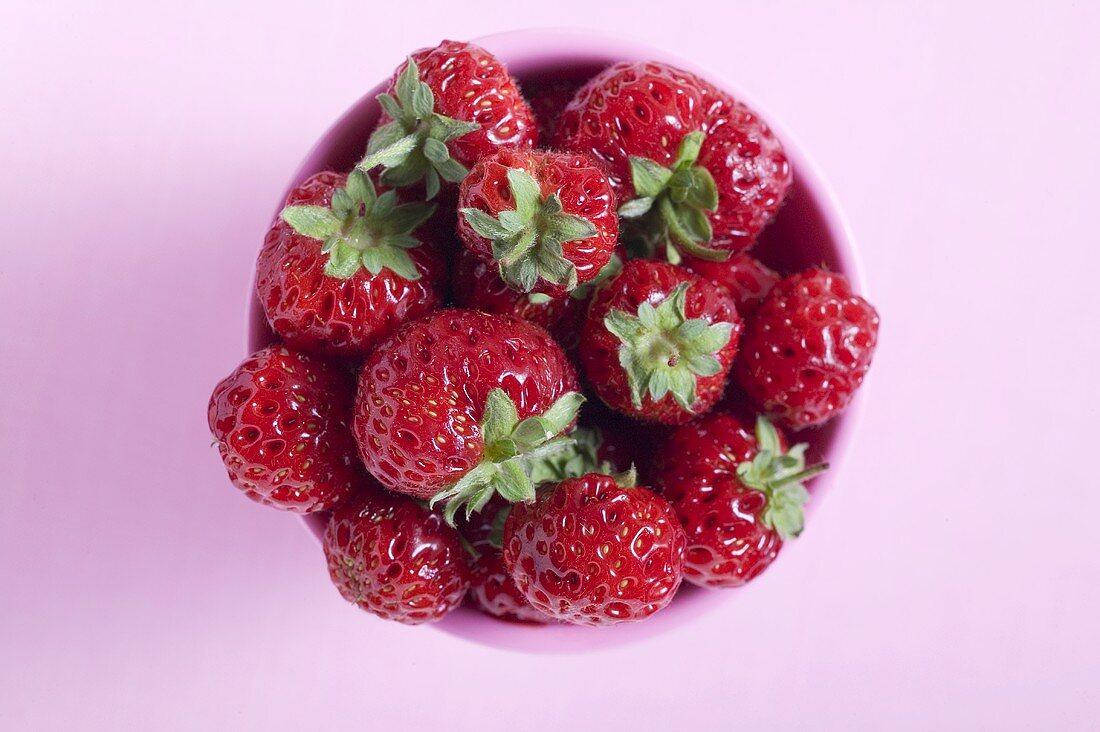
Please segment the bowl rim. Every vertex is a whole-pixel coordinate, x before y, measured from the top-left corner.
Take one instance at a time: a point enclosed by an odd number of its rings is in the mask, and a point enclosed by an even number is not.
[[[781,140],[797,180],[805,187],[822,220],[821,224],[834,246],[839,271],[845,274],[856,291],[867,294],[862,260],[852,231],[833,190],[814,161],[787,127],[775,119],[757,97],[713,70],[634,38],[594,31],[563,28],[530,28],[500,32],[475,38],[470,41],[487,49],[510,66],[562,65],[567,61],[609,63],[619,60],[636,61],[654,59],[688,70],[712,82],[752,108]],[[738,594],[734,591],[701,589],[684,583],[675,604],[641,623],[598,629],[560,625],[537,626],[498,621],[464,606],[430,627],[475,643],[511,650],[539,653],[581,652],[625,644],[660,634],[683,626]],[[814,499],[807,507],[807,516],[814,514],[823,496],[832,488],[842,470],[861,416],[861,400],[859,393],[837,420],[829,455],[831,469],[815,480],[812,489]],[[346,109],[318,138],[298,166],[280,198],[273,218],[277,216],[288,193],[315,169],[318,157],[332,145],[339,132],[366,107],[378,104],[373,98],[382,91],[385,79]],[[251,353],[258,341],[257,322],[265,322],[256,296],[254,272],[246,303],[245,349]],[[315,541],[319,535],[302,516],[302,526]]]

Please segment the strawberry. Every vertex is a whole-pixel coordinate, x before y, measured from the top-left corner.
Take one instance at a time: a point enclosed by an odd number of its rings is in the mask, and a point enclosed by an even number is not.
[[[533,607],[562,621],[596,626],[641,620],[667,606],[681,583],[685,536],[668,502],[644,487],[633,487],[629,476],[622,487],[609,475],[592,473],[563,481],[541,496],[535,504],[515,504],[504,525],[503,560],[521,593]]]
[[[848,405],[870,367],[877,339],[879,317],[873,306],[852,292],[847,279],[841,274],[815,268],[790,276],[778,283],[760,305],[746,333],[736,367],[737,381],[757,407],[784,427],[796,430],[825,423]]]
[[[718,260],[749,247],[778,210],[793,180],[782,146],[768,127],[753,111],[698,76],[658,62],[623,62],[612,65],[586,83],[561,115],[554,143],[555,148],[584,153],[606,162],[620,203],[620,215],[632,223],[623,232],[647,253],[664,246],[673,262],[678,261],[679,249],[696,257]]]
[[[558,437],[572,425],[583,398],[578,392],[575,374],[563,351],[542,328],[511,317],[466,310],[443,310],[408,324],[377,346],[368,358],[360,374],[355,406],[354,430],[363,464],[386,488],[422,499],[446,502],[445,515],[451,522],[459,508],[465,506],[467,515],[482,508],[497,492],[511,502],[535,497],[531,474],[540,462],[571,446],[569,439]]]
[[[513,621],[531,623],[548,623],[551,618],[530,604],[518,589],[504,566],[500,548],[502,539],[503,526],[512,505],[496,496],[484,509],[476,514],[468,521],[460,522],[459,528],[476,555],[470,562],[470,586],[467,596],[468,602],[480,611],[492,616]]]
[[[554,298],[542,293],[525,293],[511,288],[500,278],[495,266],[487,264],[464,248],[456,255],[452,272],[452,289],[454,300],[460,307],[480,310],[489,313],[509,315],[534,323],[546,329],[567,349],[575,347],[579,341],[579,331],[585,315],[585,301],[575,296],[580,294],[581,287],[566,296]]]
[[[460,187],[458,232],[467,248],[482,260],[497,267],[502,280],[510,286],[524,292],[538,291],[558,298],[596,277],[611,257],[617,243],[618,227],[615,198],[606,175],[593,160],[583,155],[535,151],[502,150],[478,162]]]
[[[413,625],[437,621],[460,604],[468,586],[467,558],[459,536],[439,512],[427,509],[408,497],[385,492],[375,484],[354,499],[337,508],[330,519],[324,535],[323,546],[331,579],[344,598],[364,610],[386,619]]]
[[[753,314],[763,299],[781,277],[775,272],[749,254],[742,253],[732,255],[725,261],[717,262],[691,257],[685,257],[683,263],[684,267],[722,287],[732,296],[736,304],[739,315],[747,319]]]
[[[442,181],[459,183],[477,161],[503,148],[532,148],[536,142],[537,128],[532,111],[502,62],[484,49],[472,44],[446,40],[436,47],[415,52],[396,71],[385,93],[377,97],[384,113],[369,141],[366,156],[358,165],[363,171],[382,165],[381,182],[396,187],[408,186],[423,180],[427,199],[432,199],[440,189]]]
[[[215,387],[208,406],[208,423],[232,483],[254,501],[300,514],[327,510],[344,500],[363,479],[354,459],[355,447],[350,434],[352,382],[344,370],[314,356],[282,344],[261,349],[246,359]]]
[[[257,293],[272,329],[289,345],[326,354],[346,356],[364,356],[376,340],[392,331],[401,321],[433,311],[441,304],[446,281],[446,262],[421,226],[432,214],[434,207],[421,203],[398,203],[394,191],[379,192],[367,175],[354,171],[349,177],[329,171],[313,175],[289,194],[284,210],[268,232],[257,262]]]
[[[504,566],[501,554],[503,526],[512,506],[497,496],[470,520],[459,524],[460,530],[469,542],[476,556],[471,563],[471,581],[469,599],[476,608],[488,614],[510,620],[545,623],[551,621],[550,617],[535,609],[518,590]],[[532,482],[557,482],[595,472],[607,473],[628,470],[632,464],[626,456],[631,447],[619,432],[600,427],[579,427],[568,436],[575,442],[572,447],[540,463],[538,469],[532,472]]]
[[[807,445],[802,443],[787,450],[785,440],[766,418],[757,418],[754,435],[745,423],[729,414],[711,414],[696,422],[678,427],[659,453],[657,477],[687,535],[684,569],[685,580],[706,587],[739,587],[757,576],[772,563],[785,541],[798,535],[804,526],[803,507],[809,495],[802,483],[828,467],[823,464],[806,469],[804,455]]]
[[[615,410],[643,420],[667,424],[683,423],[707,411],[721,396],[737,346],[741,323],[730,295],[713,284],[678,267],[653,260],[632,260],[625,265],[621,273],[598,291],[592,300],[582,334],[581,352],[586,375],[602,401]]]

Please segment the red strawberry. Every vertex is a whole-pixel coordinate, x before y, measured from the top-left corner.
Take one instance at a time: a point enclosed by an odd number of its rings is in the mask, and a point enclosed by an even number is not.
[[[482,260],[498,267],[501,278],[510,286],[524,292],[538,291],[560,298],[581,284],[593,280],[609,261],[617,244],[618,226],[615,198],[606,175],[593,160],[583,155],[535,151],[503,150],[480,161],[460,186],[458,232],[468,249]]]
[[[358,167],[367,170],[380,165],[384,169],[381,180],[389,186],[408,186],[423,180],[428,200],[440,190],[440,179],[454,183],[461,181],[477,161],[503,148],[532,148],[536,142],[537,130],[533,114],[502,62],[484,49],[472,44],[445,40],[438,47],[416,51],[396,72],[386,92],[378,97],[383,112],[377,128],[370,138],[366,156]]]
[[[355,171],[349,176],[324,171],[311,177],[289,194],[286,207],[268,232],[257,262],[257,292],[272,329],[290,345],[331,355],[364,356],[376,340],[392,331],[400,322],[429,312],[441,305],[446,278],[446,262],[420,225],[432,215],[433,207],[420,203],[398,204],[393,190],[379,194],[367,175]]]
[[[509,315],[534,323],[548,330],[566,349],[575,347],[579,340],[579,330],[585,314],[585,302],[573,296],[577,291],[563,297],[553,298],[542,293],[526,293],[510,288],[499,276],[495,267],[484,262],[464,248],[456,255],[452,272],[452,290],[455,301],[460,307],[480,310],[489,313]]]
[[[254,352],[214,388],[208,409],[208,423],[232,483],[257,502],[298,513],[329,510],[345,498],[364,480],[354,460],[355,446],[350,434],[352,383],[345,371],[314,356],[280,344]]]
[[[784,426],[796,430],[825,423],[848,405],[870,366],[877,339],[879,320],[876,310],[864,299],[852,293],[849,283],[843,275],[822,270],[808,270],[786,278],[776,285],[760,306],[745,336],[736,367],[737,381],[758,408]]]
[[[825,464],[806,469],[804,455],[807,445],[799,444],[787,451],[781,434],[763,416],[757,420],[754,437],[745,423],[728,414],[711,414],[697,422],[677,428],[659,456],[658,478],[687,535],[684,570],[685,580],[706,587],[739,587],[756,577],[773,562],[784,542],[803,531],[803,506],[809,496],[802,483],[826,468]]]
[[[502,540],[503,524],[511,505],[497,497],[469,521],[460,523],[460,529],[477,555],[470,563],[471,582],[467,597],[470,603],[479,610],[494,617],[521,622],[536,623],[546,623],[551,621],[550,617],[533,607],[519,591],[503,564],[500,546]]]
[[[468,522],[460,523],[460,529],[478,555],[471,564],[472,572],[469,597],[475,607],[493,616],[528,622],[548,622],[550,618],[532,607],[516,587],[502,561],[501,546],[504,522],[511,508],[510,504],[497,497]],[[620,433],[611,429],[596,427],[579,427],[568,436],[575,442],[572,447],[540,463],[531,476],[534,483],[558,482],[596,472],[606,473],[624,471],[631,467],[631,461],[627,456],[633,449]]]
[[[643,420],[667,424],[681,424],[707,411],[721,396],[736,349],[741,324],[731,297],[717,286],[678,267],[650,260],[632,260],[626,264],[620,274],[595,293],[582,333],[581,351],[587,377],[600,398],[613,409]]]
[[[577,392],[576,376],[563,351],[543,329],[519,319],[467,310],[444,310],[410,323],[383,342],[370,355],[361,371],[355,407],[354,429],[361,457],[370,472],[387,488],[419,498],[445,501],[448,521],[463,504],[469,514],[482,508],[496,492],[511,502],[535,497],[530,475],[539,462],[569,447],[569,441],[558,437],[572,425],[583,398]]]
[[[520,591],[534,607],[554,617],[576,624],[604,625],[641,620],[664,608],[671,600],[680,585],[685,541],[683,532],[667,502],[646,488],[620,487],[612,476],[594,473],[561,482],[532,505],[515,504],[504,526],[504,562]]]
[[[623,62],[610,66],[583,86],[561,116],[555,140],[556,148],[586,153],[607,163],[620,204],[620,214],[637,225],[623,229],[647,251],[668,246],[672,261],[677,261],[674,246],[694,256],[717,260],[747,248],[776,213],[791,184],[792,174],[782,146],[766,124],[752,111],[698,76],[658,62]]]
[[[441,513],[426,509],[412,499],[386,492],[373,484],[370,489],[338,508],[333,514],[326,529],[323,544],[331,579],[344,598],[365,610],[386,619],[411,624],[437,621],[460,604],[468,586],[467,558],[457,531],[447,525]]]
[[[747,253],[733,255],[723,262],[715,262],[692,257],[684,257],[684,267],[726,289],[736,302],[738,313],[746,319],[753,314],[763,299],[779,280],[781,276]]]
[[[537,120],[540,140],[546,145],[553,139],[562,113],[582,84],[582,81],[560,80],[556,78],[548,81],[524,85],[524,91]]]

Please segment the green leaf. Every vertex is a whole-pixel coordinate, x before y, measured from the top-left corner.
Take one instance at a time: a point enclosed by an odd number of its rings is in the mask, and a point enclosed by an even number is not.
[[[369,170],[375,167],[393,168],[403,162],[418,145],[420,137],[414,133],[399,138],[385,146],[373,144],[375,137],[372,136],[371,144],[375,149],[368,147],[368,155],[358,163],[357,167],[362,170]],[[381,128],[376,135],[382,132]]]
[[[517,459],[512,459],[501,464],[501,472],[495,486],[498,493],[506,500],[510,502],[528,502],[535,498],[534,485],[531,480],[521,461]]]
[[[638,156],[631,156],[629,160],[633,184],[637,194],[642,197],[655,197],[661,194],[673,174],[671,170],[650,159]]]
[[[406,250],[399,248],[380,248],[376,250],[382,254],[382,265],[407,281],[418,281],[422,275]],[[364,251],[364,262],[366,255]]]
[[[379,104],[386,115],[392,120],[397,120],[403,116],[401,108],[399,104],[395,98],[389,94],[384,93],[376,96],[376,100]]]
[[[424,120],[429,118],[433,114],[434,108],[434,94],[430,87],[424,83],[418,83],[412,94],[410,102],[410,109],[412,116],[419,120]]]
[[[707,326],[702,333],[685,344],[692,354],[714,354],[718,352],[728,344],[732,336],[733,324],[726,322],[719,322]]]
[[[706,136],[704,132],[698,131],[694,131],[684,136],[679,146],[677,157],[673,167],[679,167],[695,164]]]
[[[488,393],[482,420],[482,431],[483,441],[488,445],[496,442],[509,436],[515,428],[519,420],[517,409],[510,397],[501,388],[494,388]]]
[[[425,184],[426,200],[432,200],[438,193],[440,189],[440,178],[438,173],[433,168],[428,170],[425,176]]]
[[[691,180],[684,203],[692,207],[709,211],[714,211],[718,205],[718,193],[716,184],[712,175],[707,169],[700,166],[690,168]]]
[[[531,220],[540,209],[542,204],[541,194],[539,185],[531,175],[525,171],[517,169],[509,169],[506,175],[508,180],[516,207],[516,211],[521,219],[525,221]]]
[[[655,200],[654,196],[642,196],[626,202],[618,208],[618,216],[626,218],[634,218],[642,216],[650,211]]]
[[[415,202],[399,205],[389,210],[383,215],[375,214],[379,219],[376,225],[376,230],[384,236],[408,234],[414,231],[434,214],[436,207],[425,203]]]
[[[566,214],[560,214],[547,220],[544,236],[551,237],[558,243],[564,243],[586,239],[597,235],[598,231],[594,224],[583,217]]]
[[[372,207],[377,197],[375,188],[369,176],[357,169],[351,172],[348,177],[345,189],[346,193],[353,201],[367,204],[368,207]]]
[[[360,251],[346,244],[337,244],[330,252],[324,270],[326,275],[340,279],[347,279],[353,276],[360,268],[362,262]]]
[[[459,210],[471,228],[480,235],[491,240],[509,240],[512,234],[496,219],[479,209],[467,207]]]
[[[577,392],[567,392],[557,399],[542,416],[551,426],[555,435],[565,430],[576,418],[582,405],[585,401],[585,397]]]
[[[450,158],[450,154],[446,144],[436,139],[428,138],[424,143],[423,149],[425,157],[433,163],[439,164],[443,163]]]
[[[549,422],[543,416],[533,416],[520,421],[512,433],[512,438],[520,445],[528,449],[533,448],[553,437],[556,433]]]
[[[410,56],[395,85],[395,90],[399,101],[403,107],[407,108],[411,105],[418,86],[420,83],[418,66],[415,60]]]
[[[706,354],[698,354],[690,357],[686,360],[685,364],[690,371],[698,376],[707,377],[715,375],[721,372],[721,364],[719,360],[712,355]]]
[[[281,213],[281,218],[298,233],[311,238],[322,240],[337,233],[340,229],[341,222],[330,209],[322,206],[304,205],[300,206],[287,206]]]
[[[449,157],[442,162],[432,164],[434,169],[443,179],[453,183],[461,182],[468,174],[468,170],[457,161]]]

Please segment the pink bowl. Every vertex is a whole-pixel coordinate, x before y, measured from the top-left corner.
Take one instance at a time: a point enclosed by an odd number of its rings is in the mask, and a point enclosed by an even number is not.
[[[503,60],[521,83],[556,78],[584,80],[616,60],[659,60],[690,70],[719,85],[762,115],[782,141],[794,172],[794,184],[786,203],[775,222],[766,229],[756,250],[765,261],[784,272],[822,264],[847,275],[856,291],[863,291],[861,268],[851,234],[826,183],[794,139],[751,96],[713,72],[656,48],[619,38],[584,32],[557,30],[530,30],[497,34],[474,40]],[[642,623],[599,629],[560,625],[534,626],[502,622],[463,607],[432,627],[479,643],[529,652],[572,652],[610,646],[645,638],[690,621],[736,595],[736,590],[704,590],[684,583],[671,606]],[[355,103],[319,140],[294,175],[286,192],[309,176],[325,169],[348,171],[360,158],[380,112],[374,97],[384,89],[380,84]],[[823,428],[799,434],[799,439],[810,442],[812,456],[829,460],[833,467],[810,486],[813,498],[808,508],[812,510],[839,477],[839,464],[848,448],[860,407],[857,399],[843,415]],[[249,295],[247,340],[249,353],[274,341],[253,287]],[[309,516],[302,519],[311,534],[320,539],[324,530],[325,516]],[[285,194],[277,203],[280,211]]]

